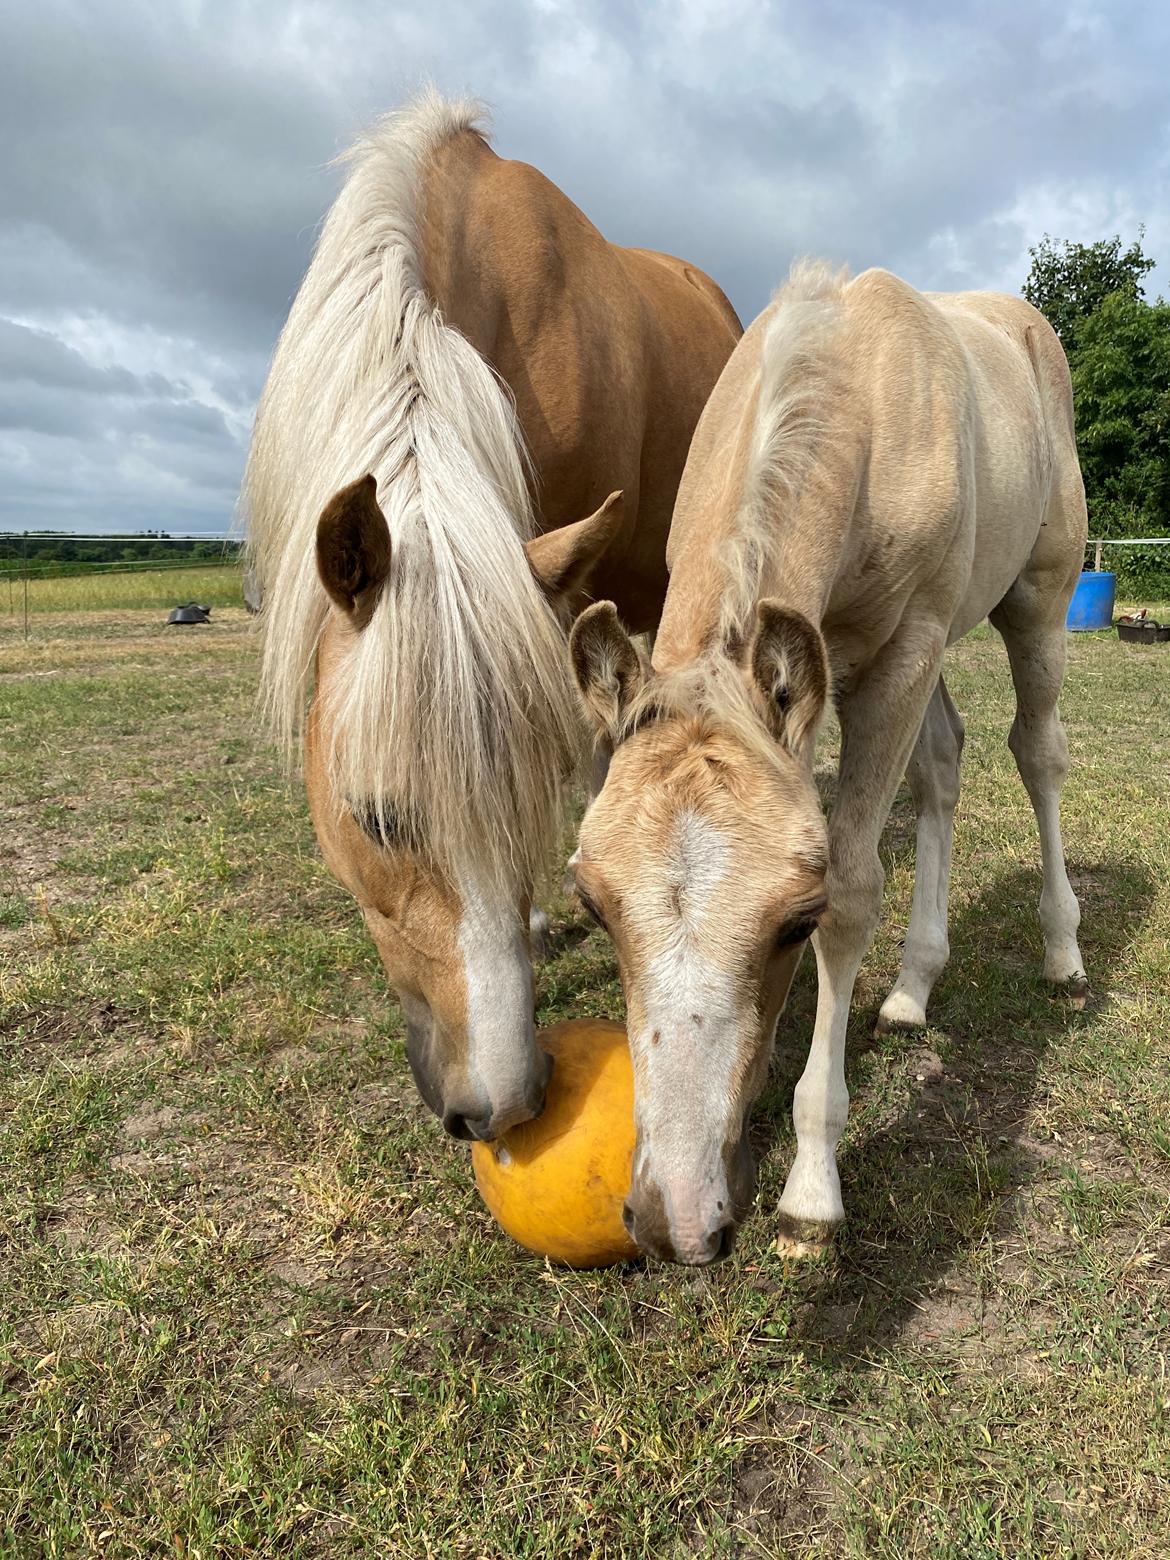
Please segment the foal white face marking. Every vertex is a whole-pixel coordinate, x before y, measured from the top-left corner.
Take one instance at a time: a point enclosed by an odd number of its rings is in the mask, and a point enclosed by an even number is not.
[[[632,1009],[635,1025],[631,1039],[639,1084],[636,1109],[639,1153],[634,1175],[641,1176],[652,1165],[676,1251],[688,1255],[703,1250],[707,1232],[732,1203],[721,1156],[736,1106],[734,1080],[738,1068],[740,1029],[736,987],[732,972],[721,967],[716,956],[713,900],[731,872],[732,852],[723,833],[698,811],[686,807],[673,823],[658,870],[630,893],[629,923],[651,951]]]
[[[775,757],[683,716],[658,722],[623,742],[615,754],[609,781],[583,820],[578,885],[583,899],[614,937],[625,990],[634,1063],[638,1146],[627,1210],[640,1243],[657,1255],[703,1264],[726,1252],[728,1235],[752,1201],[754,1178],[746,1132],[747,1114],[764,1081],[774,1027],[803,945],[823,904],[825,833],[817,793],[806,770],[782,753]]]
[[[711,915],[711,899],[728,874],[732,854],[721,832],[697,812],[687,808],[677,818],[663,854],[660,873],[634,888],[630,895],[630,922],[654,949],[646,966],[643,990],[644,1015],[634,1042],[649,1085],[641,1114],[648,1135],[642,1147],[645,1155],[652,1133],[654,1151],[669,1155],[671,1139],[681,1138],[683,1151],[693,1143],[692,1119],[702,1104],[715,1115],[726,1101],[732,1061],[713,1046],[711,1037],[723,1035],[734,1014],[734,995],[728,975],[716,966],[704,945],[703,930]],[[662,1074],[670,1075],[670,1109],[663,1110],[654,1084]]]

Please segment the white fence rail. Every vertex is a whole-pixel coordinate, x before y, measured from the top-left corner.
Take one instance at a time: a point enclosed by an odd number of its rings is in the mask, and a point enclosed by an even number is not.
[[[1086,547],[1092,546],[1094,550],[1094,570],[1101,573],[1102,555],[1102,549],[1107,546],[1114,547],[1151,546],[1170,545],[1170,537],[1127,539],[1093,538],[1089,537],[1086,543]]]

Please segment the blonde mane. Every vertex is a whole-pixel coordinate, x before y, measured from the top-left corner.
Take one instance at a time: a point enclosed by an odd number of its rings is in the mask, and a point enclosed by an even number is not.
[[[474,102],[448,103],[431,91],[376,125],[348,152],[349,176],[331,211],[279,342],[258,413],[243,489],[250,553],[264,593],[262,695],[267,715],[290,759],[302,732],[306,693],[331,607],[315,570],[315,535],[320,512],[339,487],[372,472],[391,539],[391,576],[367,626],[348,642],[322,696],[332,737],[328,759],[336,799],[407,819],[431,856],[454,875],[534,880],[556,836],[563,785],[579,753],[580,720],[562,635],[528,565],[522,546],[534,529],[522,443],[510,397],[487,363],[461,334],[447,326],[423,284],[415,231],[418,194],[428,158],[448,137],[480,130],[484,113]]]
[[[754,611],[782,534],[781,506],[793,506],[814,466],[823,437],[836,366],[834,344],[848,272],[822,261],[798,260],[772,299],[760,351],[759,397],[743,481],[743,495],[733,528],[719,555],[728,579],[720,612],[719,637],[723,644],[740,647],[748,635]]]

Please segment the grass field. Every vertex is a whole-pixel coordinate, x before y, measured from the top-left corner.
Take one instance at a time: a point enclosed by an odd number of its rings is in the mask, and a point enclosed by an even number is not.
[[[239,564],[124,570],[95,569],[63,577],[30,578],[28,585],[29,616],[84,611],[132,610],[155,607],[161,610],[191,601],[212,606],[242,606],[242,576]],[[18,618],[23,631],[24,583],[18,576],[0,580],[0,625],[7,631]]]
[[[0,618],[0,1553],[17,1556],[885,1557],[1158,1557],[1170,1555],[1170,794],[1169,647],[1126,647],[1102,635],[1076,638],[1064,706],[1075,764],[1066,795],[1067,841],[1094,998],[1082,1014],[1051,999],[1039,981],[1038,854],[1031,814],[1004,745],[1011,699],[1002,646],[985,631],[954,652],[949,679],[969,732],[956,850],[951,963],[938,987],[928,1034],[872,1040],[874,1013],[895,973],[911,888],[914,837],[903,797],[887,834],[888,912],[858,987],[848,1068],[854,1104],[841,1167],[850,1221],[833,1255],[796,1267],[773,1253],[769,1221],[793,1148],[788,1111],[814,1004],[811,968],[802,969],[754,1131],[762,1162],[760,1201],[729,1264],[705,1274],[645,1265],[594,1275],[553,1270],[515,1250],[493,1229],[473,1190],[466,1147],[448,1140],[417,1100],[404,1063],[400,1020],[354,908],[319,863],[300,790],[285,785],[252,731],[255,649],[242,610],[217,612],[211,627],[161,634],[155,610],[41,616],[26,646],[18,623]],[[540,1018],[621,1012],[608,942],[565,900],[554,901],[554,952],[537,976]]]

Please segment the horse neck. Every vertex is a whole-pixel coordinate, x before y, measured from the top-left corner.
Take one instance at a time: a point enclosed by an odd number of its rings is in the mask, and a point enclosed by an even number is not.
[[[660,674],[676,672],[698,660],[725,638],[729,617],[741,623],[741,639],[749,635],[757,601],[769,598],[800,612],[819,628],[848,555],[857,485],[855,453],[846,441],[831,450],[796,498],[766,501],[758,536],[746,542],[743,535],[745,492],[758,407],[758,382],[739,393],[738,405],[724,410],[713,404],[698,430],[676,506],[669,547],[670,582],[655,645],[653,665]]]

